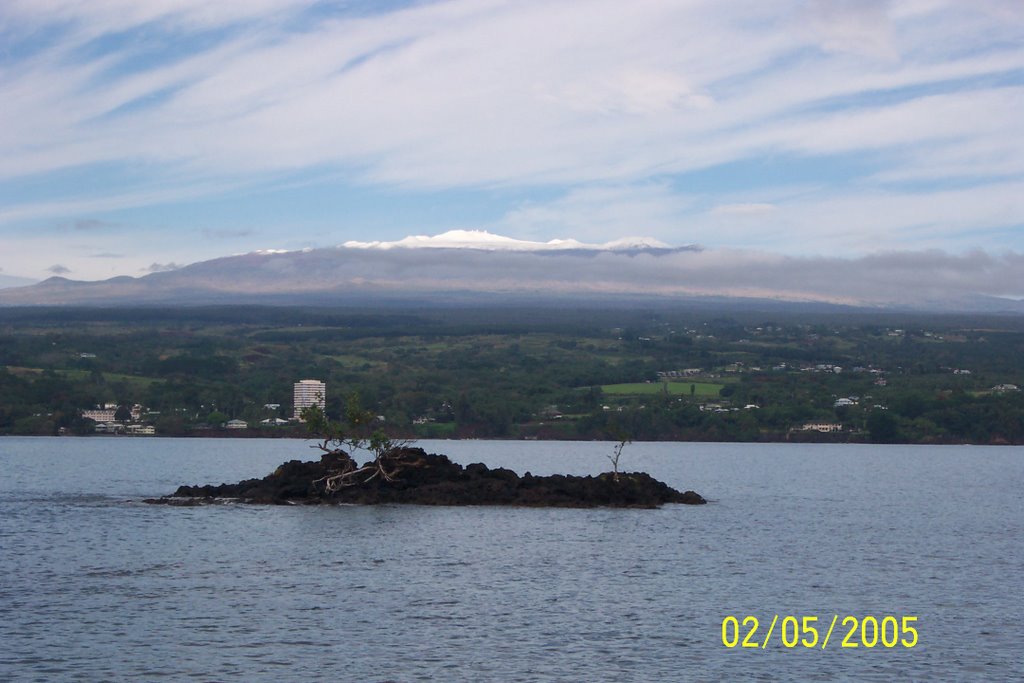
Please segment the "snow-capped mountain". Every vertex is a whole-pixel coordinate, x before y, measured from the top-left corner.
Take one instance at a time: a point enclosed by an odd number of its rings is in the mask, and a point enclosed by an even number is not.
[[[584,243],[574,239],[555,239],[545,242],[531,241],[512,238],[477,230],[453,230],[434,236],[417,235],[394,241],[374,241],[368,242],[348,241],[339,246],[343,248],[357,249],[433,248],[438,249],[471,249],[489,251],[519,251],[523,252],[584,250],[589,251],[669,251],[679,249],[692,250],[696,248],[691,245],[684,247],[674,247],[650,237],[628,237],[601,244]]]
[[[135,278],[123,276],[95,283],[55,277],[33,286],[0,289],[0,305],[172,305],[270,303],[374,306],[387,300],[424,302],[564,299],[603,301],[628,298],[631,302],[709,297],[781,302],[811,302],[849,305],[921,307],[942,310],[1024,311],[1022,302],[997,296],[1018,295],[1024,254],[955,256],[928,252],[880,254],[846,259],[835,257],[796,257],[746,250],[703,250],[695,246],[673,247],[649,238],[625,238],[597,245],[569,239],[535,242],[478,231],[453,231],[434,236],[414,236],[392,242],[349,242],[337,247],[292,251],[268,250],[220,258]]]
[[[589,244],[573,239],[557,239],[546,242],[522,240],[476,230],[454,230],[433,236],[416,235],[395,241],[347,242],[336,247],[295,250],[266,249],[210,260],[137,278],[123,276],[94,283],[55,277],[33,286],[8,289],[0,292],[0,305],[13,304],[201,303],[235,301],[300,299],[307,296],[330,300],[351,298],[357,292],[391,296],[420,295],[428,292],[497,293],[571,293],[579,291],[606,293],[647,291],[647,283],[621,283],[604,273],[609,259],[627,261],[640,257],[662,260],[666,255],[701,251],[695,246],[673,247],[649,237],[629,237],[602,244]],[[624,275],[630,268],[616,267],[612,270]]]

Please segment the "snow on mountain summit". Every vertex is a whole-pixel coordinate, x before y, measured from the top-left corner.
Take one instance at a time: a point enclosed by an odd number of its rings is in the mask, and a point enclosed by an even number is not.
[[[342,244],[343,248],[358,249],[427,248],[470,249],[492,251],[546,251],[569,250],[618,251],[652,249],[673,249],[668,245],[650,237],[628,237],[601,244],[587,244],[574,239],[553,239],[547,242],[523,240],[497,235],[481,230],[453,230],[434,236],[417,235],[394,241],[373,241],[369,242],[349,241]]]
[[[653,238],[647,237],[636,236],[634,237],[627,237],[605,243],[600,248],[611,251],[649,249],[672,249],[672,246]]]

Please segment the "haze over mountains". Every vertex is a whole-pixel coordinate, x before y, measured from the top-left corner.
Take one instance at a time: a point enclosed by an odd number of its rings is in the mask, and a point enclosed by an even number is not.
[[[21,287],[30,285],[35,283],[37,281],[27,278],[6,275],[0,272],[0,289],[12,287]]]
[[[0,289],[0,305],[191,305],[237,303],[309,303],[350,305],[385,300],[436,302],[508,299],[546,300],[584,297],[591,300],[726,298],[758,299],[767,301],[948,310],[1022,311],[1024,256],[1013,253],[996,256],[977,251],[960,256],[939,252],[898,252],[851,258],[793,257],[743,250],[705,250],[693,245],[674,247],[649,238],[628,238],[603,244],[589,244],[570,239],[533,243],[478,231],[453,231],[435,236],[415,236],[392,242],[348,242],[336,247],[289,251],[267,250],[204,261],[170,271],[91,282],[55,277],[33,286]]]

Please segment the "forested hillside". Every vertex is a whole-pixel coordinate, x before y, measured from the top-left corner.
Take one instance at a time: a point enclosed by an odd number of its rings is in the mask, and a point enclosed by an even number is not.
[[[301,425],[281,423],[292,416],[292,383],[309,377],[326,381],[328,414],[340,414],[346,398],[355,393],[393,434],[416,437],[601,438],[712,440],[807,440],[958,443],[1024,443],[1024,321],[1018,317],[953,317],[887,313],[672,309],[666,306],[647,310],[502,307],[383,311],[254,307],[175,309],[8,309],[0,311],[0,434],[93,434],[96,421],[82,417],[82,411],[106,405],[121,407],[121,421],[150,425],[158,435],[300,436]],[[246,429],[223,429],[228,420],[244,420]]]

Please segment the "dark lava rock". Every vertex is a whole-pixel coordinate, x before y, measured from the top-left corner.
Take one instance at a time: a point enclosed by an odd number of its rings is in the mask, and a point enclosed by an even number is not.
[[[398,503],[432,505],[501,505],[571,507],[591,507],[604,506],[654,508],[666,503],[705,504],[705,500],[693,491],[680,492],[644,473],[620,473],[617,482],[611,473],[585,477],[568,475],[534,476],[528,473],[523,477],[505,468],[491,469],[479,462],[465,467],[452,462],[445,455],[429,454],[419,448],[405,448],[389,461],[398,472],[390,481],[381,477],[331,492],[319,480],[355,467],[353,461],[344,453],[326,454],[317,462],[288,461],[264,478],[214,486],[182,486],[171,496],[145,501],[163,504],[193,504],[197,501],[213,502],[219,499],[235,499],[248,503],[273,504],[369,504]]]

